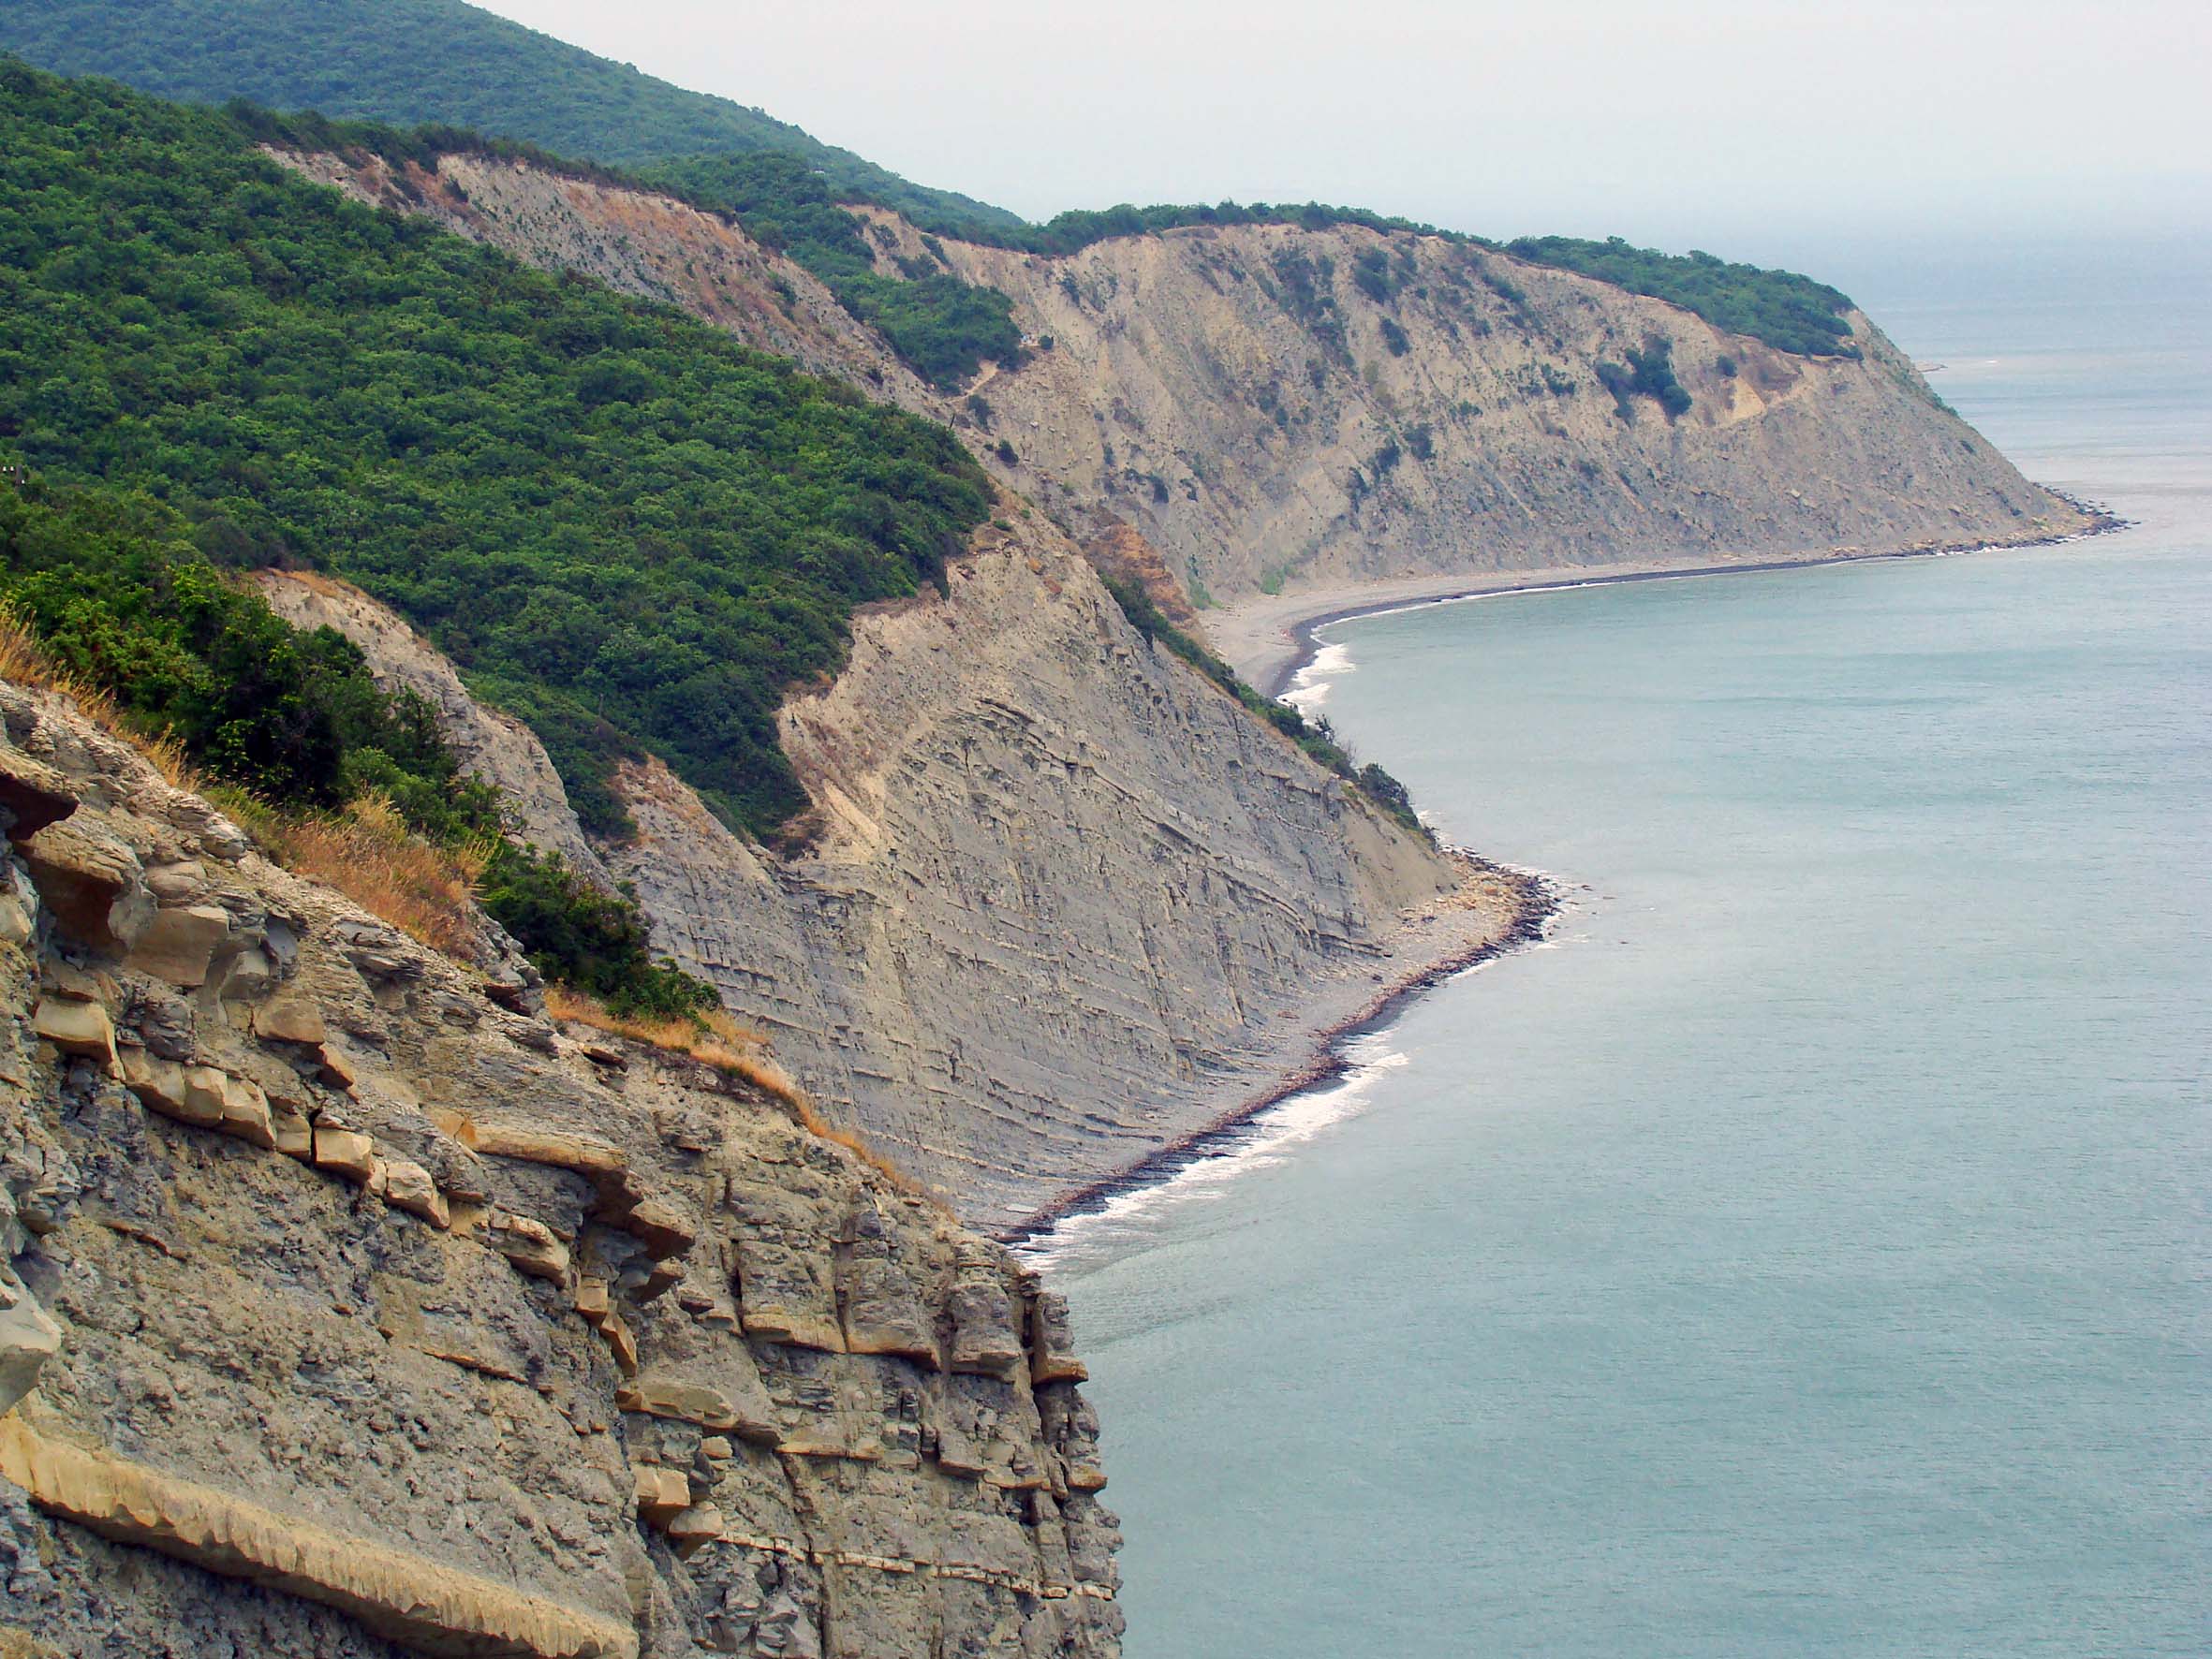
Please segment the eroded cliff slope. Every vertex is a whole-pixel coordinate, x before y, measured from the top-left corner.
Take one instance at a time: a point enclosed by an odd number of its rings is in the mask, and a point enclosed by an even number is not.
[[[1810,555],[2022,540],[2084,527],[2078,511],[2037,487],[1934,397],[1912,366],[1864,315],[1850,315],[1858,357],[1802,358],[1719,330],[1679,308],[1579,275],[1440,238],[1345,226],[1202,228],[1110,240],[1056,259],[950,242],[938,244],[962,276],[1009,292],[1027,333],[1053,345],[975,387],[1020,460],[1013,479],[1075,515],[1112,513],[1135,522],[1199,588],[1223,599],[1288,584],[1640,560],[1697,562],[1718,554]],[[1674,416],[1646,394],[1617,401],[1600,374],[1661,340],[1689,405]],[[878,211],[889,256],[921,249],[910,227]]]
[[[986,1226],[1012,1226],[1071,1189],[1124,1170],[1237,1106],[1311,1056],[1310,1029],[1402,978],[1512,930],[1526,897],[1512,882],[1440,855],[1187,665],[1138,635],[1072,542],[1013,501],[949,570],[949,590],[863,612],[847,668],[833,685],[789,700],[779,719],[785,748],[816,804],[815,840],[803,853],[776,859],[730,832],[663,767],[631,767],[620,785],[642,835],[607,859],[637,890],[661,947],[718,986],[729,1006],[770,1032],[779,1056],[834,1115]],[[426,685],[450,669],[366,599],[273,576],[272,601],[297,624],[338,625],[392,679]],[[513,795],[531,800],[539,770],[480,749],[475,762]],[[535,832],[555,844],[573,830],[554,820]]]
[[[784,1103],[710,1066],[641,1047],[579,1040],[529,1011],[495,943],[480,969],[432,953],[335,895],[267,864],[231,824],[47,692],[0,684],[0,1652],[40,1655],[530,1656],[1113,1654],[1114,1522],[1099,1505],[1094,1431],[1058,1302],[997,1249],[798,1124]]]

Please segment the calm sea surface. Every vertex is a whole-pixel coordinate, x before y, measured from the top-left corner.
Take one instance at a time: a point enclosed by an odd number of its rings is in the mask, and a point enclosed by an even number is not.
[[[1073,1300],[1124,1522],[1129,1659],[1445,1655],[2167,1654],[2212,1652],[2212,274],[2201,249],[2183,260],[1898,259],[1835,272],[1925,362],[1940,390],[2033,476],[2110,502],[2142,527],[2068,548],[1508,597],[1345,624],[1308,687],[1343,734],[1408,780],[1448,836],[1558,878],[1571,898],[1549,946],[1452,982],[1360,1048],[1349,1082],[1292,1103],[1240,1153],[1061,1233],[1051,1270]]]

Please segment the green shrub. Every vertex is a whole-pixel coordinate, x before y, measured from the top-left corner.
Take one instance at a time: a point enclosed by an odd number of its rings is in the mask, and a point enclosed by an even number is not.
[[[1365,296],[1379,305],[1387,305],[1394,300],[1398,286],[1387,252],[1379,248],[1367,248],[1355,257],[1352,274],[1354,283]]]
[[[1614,398],[1616,415],[1624,421],[1634,421],[1633,397],[1647,396],[1658,402],[1671,422],[1692,407],[1691,396],[1676,377],[1671,363],[1672,341],[1657,334],[1648,337],[1644,347],[1627,352],[1627,365],[1601,360],[1595,367],[1600,382]]]
[[[378,689],[358,648],[332,629],[296,630],[188,541],[180,516],[143,494],[50,485],[34,477],[21,489],[0,484],[0,600],[33,631],[45,653],[74,681],[103,690],[140,730],[175,741],[197,767],[290,815],[332,811],[369,797],[388,800],[406,828],[441,849],[490,846],[479,901],[550,979],[603,999],[619,1014],[676,1018],[717,1006],[713,988],[652,957],[644,919],[627,898],[602,893],[551,859],[505,838],[493,788],[465,774],[423,698]]]
[[[679,1019],[719,1006],[715,989],[667,962],[654,960],[644,918],[628,897],[606,894],[568,869],[559,856],[502,841],[487,867],[479,894],[482,907],[523,944],[533,964],[549,979],[602,1001],[612,1014],[627,1019]]]
[[[1349,362],[1349,352],[1333,288],[1335,263],[1325,256],[1316,259],[1301,248],[1288,247],[1276,251],[1269,263],[1278,286],[1278,299],[1290,315],[1305,326],[1326,351],[1343,361]],[[1321,383],[1319,363],[1308,364],[1317,387]]]

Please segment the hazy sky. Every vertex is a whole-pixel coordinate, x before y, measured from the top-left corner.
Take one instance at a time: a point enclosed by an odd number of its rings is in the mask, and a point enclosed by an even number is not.
[[[2178,221],[2193,232],[2212,225],[2212,0],[1890,0],[1748,4],[1719,0],[1460,1],[1102,0],[1074,7],[1005,0],[861,5],[849,0],[490,0],[492,9],[676,82],[755,105],[922,183],[960,189],[1033,216],[1123,200],[1328,199],[1485,232],[1618,232],[1669,245],[1796,239],[1819,230],[2118,228]]]

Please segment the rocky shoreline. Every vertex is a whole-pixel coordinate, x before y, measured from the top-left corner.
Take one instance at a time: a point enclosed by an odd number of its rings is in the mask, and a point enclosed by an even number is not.
[[[1350,1012],[1310,1031],[1308,1058],[1228,1110],[1168,1142],[1128,1168],[1073,1188],[1015,1226],[994,1233],[995,1241],[1017,1248],[1036,1241],[1068,1219],[1100,1209],[1114,1197],[1166,1182],[1194,1163],[1226,1150],[1259,1116],[1284,1101],[1340,1078],[1351,1068],[1343,1050],[1349,1041],[1390,1022],[1410,1001],[1454,976],[1541,942],[1550,919],[1562,906],[1556,888],[1543,875],[1501,865],[1458,848],[1453,852],[1475,879],[1511,883],[1516,903],[1504,926],[1453,945],[1450,949],[1392,980]]]

